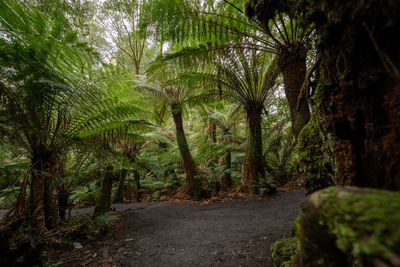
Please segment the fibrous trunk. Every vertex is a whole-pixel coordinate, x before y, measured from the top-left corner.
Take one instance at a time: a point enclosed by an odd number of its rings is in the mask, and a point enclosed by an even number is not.
[[[96,204],[94,214],[95,217],[106,213],[111,210],[111,198],[112,184],[114,176],[113,171],[113,167],[111,166],[107,166],[105,170],[105,171],[102,183],[101,193],[99,199]]]
[[[306,125],[310,118],[310,112],[306,97],[301,98],[298,106],[298,102],[300,93],[306,74],[306,60],[307,50],[303,43],[295,43],[288,46],[282,47],[278,55],[278,65],[283,75],[285,92],[286,98],[288,102],[291,116],[292,126],[293,132],[296,138],[299,134],[302,128]]]
[[[54,179],[52,174],[52,170],[55,165],[55,161],[51,153],[44,149],[37,149],[38,151],[32,158],[30,193],[30,206],[29,211],[31,228],[33,233],[41,234],[48,229],[55,228],[57,217],[57,209],[54,192]]]
[[[43,161],[41,156],[37,155],[32,158],[31,174],[30,193],[30,201],[29,208],[30,222],[31,228],[33,233],[40,234],[46,231],[45,223],[44,204],[44,186],[43,165]]]
[[[53,177],[51,170],[50,172],[46,171],[43,175],[45,176],[43,180],[44,180],[44,206],[45,224],[47,229],[53,229],[57,224],[58,215],[57,208],[55,192],[54,187],[54,175]]]
[[[124,200],[124,184],[126,179],[127,173],[127,169],[122,169],[120,175],[119,179],[119,183],[115,199],[116,204],[117,203],[122,203]]]
[[[66,218],[66,212],[68,208],[68,203],[70,194],[69,190],[64,186],[66,185],[62,185],[58,186],[58,203],[59,215],[61,220],[65,220]]]
[[[224,174],[222,176],[222,184],[223,188],[228,188],[232,186],[231,169],[231,151],[228,149],[225,154],[222,161],[225,169],[224,172]]]
[[[400,27],[400,20],[398,13],[400,6],[399,1],[388,1],[383,4],[378,1],[371,1],[370,5],[356,0],[348,2],[347,6],[335,5],[328,1],[318,1],[311,4],[318,18],[316,22],[316,27],[320,37],[318,48],[322,57],[320,70],[322,79],[320,83],[320,107],[328,122],[328,130],[334,139],[334,155],[337,163],[338,177],[338,183],[342,185],[355,185],[363,187],[371,187],[400,190],[400,55],[399,51],[400,39],[392,38],[397,34]]]
[[[251,185],[252,182],[257,182],[261,178],[265,178],[265,172],[263,159],[262,146],[262,138],[261,119],[261,115],[262,107],[255,105],[251,106],[246,109],[247,115],[247,120],[249,128],[249,139],[246,158],[243,165],[242,174],[242,178],[241,183],[243,187],[247,187]]]
[[[209,125],[209,131],[210,143],[216,143],[217,141],[217,134],[216,136],[217,131],[216,124],[212,122],[210,122]]]
[[[140,202],[141,201],[140,182],[140,174],[138,170],[134,170],[135,187],[134,192],[136,202]]]
[[[186,175],[185,186],[187,189],[187,193],[192,194],[196,191],[199,184],[196,177],[197,173],[198,173],[196,164],[190,152],[189,148],[184,131],[183,126],[182,117],[182,113],[176,110],[179,108],[172,106],[171,107],[176,130],[176,136],[179,149],[183,162],[185,173]]]

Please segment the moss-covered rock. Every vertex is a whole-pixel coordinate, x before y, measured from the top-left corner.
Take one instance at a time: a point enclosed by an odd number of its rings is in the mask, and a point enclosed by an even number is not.
[[[294,260],[295,260],[295,256],[299,247],[299,241],[297,237],[291,237],[289,238],[284,238],[277,241],[271,245],[270,250],[272,254],[272,256],[273,262],[275,267],[288,267],[293,266]]]
[[[301,266],[400,266],[400,193],[373,189],[363,189],[355,187],[340,187],[336,186],[319,191],[311,195],[303,206],[301,212],[298,233],[301,248],[296,261]]]

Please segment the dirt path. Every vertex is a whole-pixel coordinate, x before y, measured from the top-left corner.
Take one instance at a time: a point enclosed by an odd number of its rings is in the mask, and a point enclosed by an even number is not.
[[[192,203],[176,203],[166,202],[120,205],[115,207],[120,210],[126,210],[120,222],[120,227],[114,230],[102,241],[82,243],[83,248],[67,251],[60,251],[50,256],[53,262],[64,261],[63,266],[272,266],[268,248],[276,240],[290,233],[295,219],[298,214],[299,206],[304,197],[304,192],[298,192],[279,193],[269,199],[256,201],[233,201],[209,205],[200,205]]]

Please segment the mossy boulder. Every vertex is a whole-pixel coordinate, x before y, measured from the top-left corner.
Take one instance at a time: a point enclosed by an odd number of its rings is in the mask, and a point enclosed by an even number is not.
[[[371,189],[363,189],[355,187],[343,187],[335,186],[317,192],[311,195],[301,209],[298,231],[298,236],[301,248],[297,256],[296,264],[300,266],[400,266],[400,193],[390,191]]]
[[[295,256],[299,247],[299,241],[297,237],[292,237],[288,238],[284,238],[277,241],[271,245],[270,250],[272,254],[273,263],[275,267],[288,267],[293,266],[293,263],[295,259]]]

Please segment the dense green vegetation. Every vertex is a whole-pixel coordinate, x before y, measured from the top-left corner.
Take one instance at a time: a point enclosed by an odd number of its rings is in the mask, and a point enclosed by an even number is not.
[[[50,11],[44,8],[46,2],[34,4],[3,2],[1,16],[5,34],[2,40],[3,104],[2,139],[4,143],[4,168],[10,169],[18,158],[7,156],[14,147],[20,149],[26,167],[22,169],[22,163],[12,168],[14,172],[4,181],[3,208],[8,208],[17,195],[30,195],[29,206],[35,206],[28,212],[32,228],[41,232],[58,224],[56,209],[60,210],[61,219],[65,218],[65,210],[72,205],[95,205],[109,211],[113,193],[118,201],[138,201],[144,194],[158,198],[162,190],[172,186],[179,187],[195,199],[200,199],[241,184],[256,193],[260,191],[260,185],[281,184],[296,176],[297,155],[291,131],[289,109],[283,94],[276,57],[264,51],[243,47],[230,47],[230,34],[217,42],[226,42],[225,47],[214,51],[199,44],[206,41],[201,35],[192,37],[196,47],[180,49],[188,37],[179,32],[181,41],[173,39],[173,28],[164,37],[152,30],[164,21],[156,18],[157,12],[149,14],[145,11],[162,8],[162,2],[143,2],[107,1],[100,5],[89,2],[64,7],[64,2]],[[176,8],[205,10],[204,7],[188,6],[183,2],[177,3]],[[221,3],[212,8],[227,12]],[[241,18],[242,27],[247,19],[235,11]],[[113,49],[106,53],[104,47]],[[222,25],[229,31],[230,25]]]
[[[399,94],[395,92],[399,82],[398,47],[389,37],[400,21],[393,12],[399,5],[395,2],[379,8],[377,1],[366,1],[365,6],[352,1],[345,5],[336,1],[210,1],[161,0],[49,1],[0,0],[0,208],[9,210],[2,222],[4,227],[23,220],[18,226],[25,235],[38,236],[82,228],[89,235],[105,230],[112,203],[163,200],[170,198],[205,200],[236,189],[253,197],[274,193],[278,186],[300,178],[308,194],[335,184],[396,190],[400,189],[399,158]],[[333,232],[337,237],[335,249],[353,256],[377,254],[353,235],[363,231],[344,222],[344,228],[329,222],[356,212],[362,213],[360,224],[369,221],[381,225],[376,215],[348,209],[347,197],[340,200],[344,206],[331,215],[329,199],[319,215],[328,226],[319,230]],[[291,266],[296,252],[307,261],[303,232],[296,236],[280,241],[272,249],[277,265]],[[372,244],[385,253],[384,261],[392,263],[398,259],[382,235],[392,233],[397,230],[379,226],[382,231]],[[95,205],[94,218],[68,221],[70,209]],[[366,203],[373,201],[369,196],[383,194],[376,209],[384,209],[391,199],[398,203],[397,195],[368,191]],[[357,203],[363,201],[362,194],[357,194]]]

